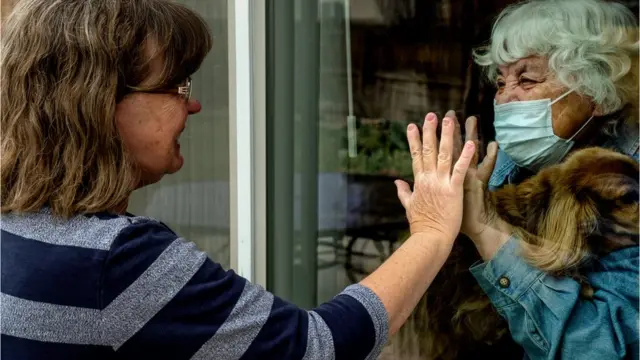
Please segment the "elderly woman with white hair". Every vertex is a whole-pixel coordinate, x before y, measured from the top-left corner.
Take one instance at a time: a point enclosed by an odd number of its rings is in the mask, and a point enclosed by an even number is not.
[[[494,102],[496,142],[489,145],[487,155],[482,164],[468,175],[462,232],[471,238],[484,261],[471,267],[471,272],[498,311],[507,321],[513,339],[522,346],[530,359],[603,359],[638,358],[638,248],[637,243],[599,259],[587,277],[595,292],[592,300],[580,298],[580,284],[572,278],[552,277],[529,265],[519,254],[520,242],[509,224],[487,215],[483,200],[486,187],[492,190],[507,184],[517,184],[547,166],[558,163],[570,152],[588,146],[606,147],[638,159],[638,80],[637,76],[638,28],[636,17],[622,4],[597,0],[534,0],[513,5],[505,9],[496,20],[489,44],[475,51],[474,58],[498,87]],[[466,122],[468,140],[476,137],[476,119],[471,117]]]

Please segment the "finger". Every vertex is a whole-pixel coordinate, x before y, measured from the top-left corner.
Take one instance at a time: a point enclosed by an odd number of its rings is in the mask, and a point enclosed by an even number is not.
[[[487,154],[483,160],[478,169],[477,178],[486,184],[488,181],[494,169],[497,157],[498,147],[496,142],[491,142],[488,146],[487,150]]]
[[[412,193],[410,187],[408,183],[402,180],[397,180],[396,179],[395,184],[397,188],[397,194],[400,201],[405,209],[406,210],[407,210],[410,203],[410,201]]]
[[[465,133],[466,141],[473,141],[475,145],[476,151],[473,158],[472,158],[470,166],[475,168],[478,164],[478,140],[477,119],[475,116],[470,116],[465,123]]]
[[[466,142],[459,159],[455,163],[451,179],[451,184],[455,187],[462,187],[464,184],[466,175],[471,163],[473,157],[476,152],[476,146],[473,141]]]
[[[409,145],[411,155],[412,159],[412,163],[414,176],[416,176],[423,171],[422,147],[422,143],[420,137],[419,130],[415,124],[409,124],[407,131],[407,137]]]
[[[454,110],[448,110],[445,115],[445,117],[448,117],[454,119],[452,120],[456,120],[456,114]]]
[[[451,118],[455,127],[454,129],[453,142],[453,148],[452,159],[455,163],[459,157],[462,150],[463,143],[461,133],[461,127],[454,110],[449,110],[444,116]]]
[[[437,117],[434,113],[429,113],[425,118],[423,129],[422,154],[423,168],[424,172],[431,172],[436,170],[437,166],[437,152],[438,142],[436,134],[437,122],[438,124]]]
[[[438,176],[443,179],[449,179],[451,171],[452,157],[454,125],[452,119],[448,118],[444,118],[441,132],[440,147],[439,145],[437,168]]]

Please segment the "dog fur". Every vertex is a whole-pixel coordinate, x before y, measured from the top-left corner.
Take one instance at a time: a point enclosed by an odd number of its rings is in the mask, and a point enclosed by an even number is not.
[[[515,227],[514,231],[521,240],[521,255],[525,261],[553,276],[570,276],[582,283],[581,296],[588,298],[593,295],[593,290],[585,280],[584,273],[588,264],[612,251],[625,247],[638,245],[639,226],[638,205],[638,162],[632,158],[604,148],[586,148],[574,152],[560,164],[544,169],[534,176],[517,185],[507,185],[496,191],[487,193],[486,203],[494,216],[498,216]],[[507,323],[498,313],[469,271],[469,267],[481,259],[471,241],[463,235],[456,240],[452,253],[405,326],[391,343],[394,353],[402,358],[441,360],[476,358],[496,358],[521,359],[524,351],[511,339]]]

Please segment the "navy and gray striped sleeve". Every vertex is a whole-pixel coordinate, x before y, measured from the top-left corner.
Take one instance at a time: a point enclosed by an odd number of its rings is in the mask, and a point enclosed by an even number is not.
[[[277,297],[230,271],[225,271],[192,244],[180,238],[160,223],[145,220],[124,228],[113,244],[104,267],[101,290],[103,334],[119,355],[126,357],[188,359],[376,359],[387,339],[388,329],[387,314],[379,298],[369,289],[360,285],[352,285],[332,300],[311,311],[301,309]]]

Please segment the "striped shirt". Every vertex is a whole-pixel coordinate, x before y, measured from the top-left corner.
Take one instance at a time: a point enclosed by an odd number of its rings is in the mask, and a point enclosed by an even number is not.
[[[47,209],[36,213],[3,215],[1,221],[1,359],[221,359],[376,359],[387,339],[388,316],[379,298],[369,288],[353,284],[332,300],[310,311],[303,310],[275,296],[231,271],[225,271],[191,243],[181,238],[162,223],[148,218],[102,214],[82,215],[67,219],[56,218]]]

